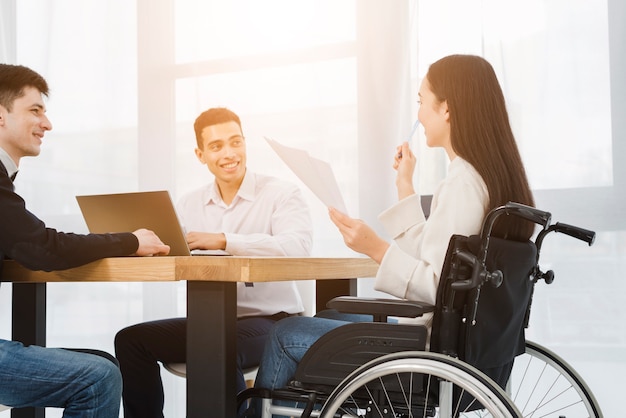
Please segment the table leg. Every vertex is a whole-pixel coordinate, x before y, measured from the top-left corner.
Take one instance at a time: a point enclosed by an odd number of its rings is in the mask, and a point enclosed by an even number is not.
[[[46,283],[12,283],[12,340],[21,342],[25,345],[33,345],[46,346]],[[11,418],[45,418],[45,408],[23,408],[17,409],[15,408],[11,410]]]
[[[339,296],[357,296],[357,279],[335,279],[331,280],[316,280],[316,313],[326,309],[326,303],[333,298]]]
[[[237,297],[236,282],[187,281],[187,418],[196,418],[208,416],[230,418],[236,416],[236,309]]]

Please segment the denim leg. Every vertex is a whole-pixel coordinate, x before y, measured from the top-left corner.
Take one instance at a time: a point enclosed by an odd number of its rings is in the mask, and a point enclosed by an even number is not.
[[[275,320],[265,317],[251,317],[238,320],[237,325],[237,393],[247,388],[242,370],[258,366],[267,340],[268,334],[276,322]]]
[[[96,355],[61,349],[32,346],[25,347],[19,342],[0,340],[0,403],[17,408],[29,406],[38,407],[53,407],[64,408],[63,418],[117,418],[119,413],[122,385],[119,369],[111,361]]]
[[[343,313],[338,311],[334,309],[326,309],[317,313],[315,316],[316,317],[346,321],[353,322],[373,322],[373,315],[369,314],[357,314]],[[386,319],[388,323],[398,323],[398,318],[390,317]]]
[[[326,309],[317,313],[314,317],[332,319],[344,321],[355,322],[373,322],[373,315],[363,314],[354,314],[342,313],[334,309]]]
[[[255,387],[273,389],[283,388],[294,375],[298,364],[306,352],[321,336],[335,328],[348,323],[347,321],[310,317],[290,317],[278,321],[272,329],[268,338],[255,382]]]

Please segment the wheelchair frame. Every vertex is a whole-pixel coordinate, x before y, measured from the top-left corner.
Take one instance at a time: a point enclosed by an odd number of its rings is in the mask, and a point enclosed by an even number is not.
[[[316,372],[318,358],[329,357],[328,353],[317,354],[317,346],[323,346],[323,338],[334,339],[335,335],[325,335],[309,350],[299,365],[295,383],[288,388],[275,391],[252,389],[242,392],[237,399],[240,403],[261,397],[261,417],[270,417],[275,414],[305,417],[401,417],[434,416],[442,417],[473,416],[511,417],[534,416],[575,417],[603,417],[600,407],[587,385],[570,365],[550,350],[524,339],[521,331],[523,348],[517,347],[516,358],[496,371],[484,369],[477,359],[464,360],[469,354],[457,350],[458,328],[438,337],[435,351],[425,351],[425,337],[416,332],[417,345],[392,346],[403,339],[402,332],[411,333],[410,329],[402,329],[373,359],[359,366],[352,363],[348,356],[332,358],[341,371],[335,376],[324,375],[326,371]],[[450,257],[456,264],[451,275],[457,275],[445,293],[440,284],[437,307],[404,300],[339,297],[329,302],[328,307],[347,313],[370,313],[379,321],[386,321],[387,317],[416,317],[437,309],[459,310],[457,293],[464,294],[461,325],[469,330],[474,327],[482,289],[497,288],[503,283],[502,271],[487,269],[487,256],[492,239],[491,231],[496,219],[503,215],[519,216],[543,227],[532,246],[536,251],[529,277],[531,283],[524,317],[520,326],[527,328],[535,282],[542,280],[549,284],[555,279],[552,271],[542,272],[539,266],[539,255],[543,240],[550,232],[560,232],[593,245],[595,232],[562,223],[551,224],[551,214],[525,205],[510,202],[493,210],[486,216],[480,235],[479,248],[469,252],[464,246],[457,248],[451,239],[446,265]],[[335,329],[340,336],[353,325],[363,328],[364,324],[354,323]],[[388,325],[388,329],[399,327],[424,328],[410,325]],[[353,406],[365,395],[365,405]],[[286,401],[299,403],[296,407],[283,405]],[[384,338],[382,332],[368,338]],[[447,269],[444,265],[441,282]]]

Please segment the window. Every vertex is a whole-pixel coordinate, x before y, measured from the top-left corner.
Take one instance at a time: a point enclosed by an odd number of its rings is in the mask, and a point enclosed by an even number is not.
[[[621,330],[626,314],[618,295],[624,294],[624,181],[626,173],[617,162],[623,160],[625,149],[618,139],[624,136],[626,54],[621,37],[626,10],[619,0],[595,1],[574,0],[507,2],[492,0],[406,0],[390,2],[361,2],[353,0],[249,0],[81,1],[8,0],[0,3],[0,59],[30,66],[47,77],[52,89],[48,107],[54,130],[46,135],[41,157],[23,160],[16,186],[32,211],[58,230],[86,232],[74,195],[168,188],[175,197],[211,180],[208,171],[195,160],[192,122],[207,107],[226,106],[240,114],[247,140],[250,168],[301,183],[263,141],[265,135],[287,145],[302,148],[332,164],[351,215],[365,220],[378,230],[376,215],[395,201],[392,155],[396,145],[408,135],[417,113],[417,89],[431,62],[452,52],[482,55],[493,64],[504,90],[512,123],[539,207],[552,211],[555,220],[595,229],[598,234],[593,248],[561,235],[545,241],[542,268],[556,271],[556,283],[537,289],[528,337],[561,353],[586,378],[608,416],[618,414],[617,382],[604,377],[614,370],[626,370],[623,357],[626,338]],[[113,352],[113,336],[121,327],[145,320],[185,314],[185,289],[182,283],[49,284],[49,345],[90,346]],[[315,255],[350,255],[319,200],[302,186],[309,202],[315,226]],[[446,171],[446,156],[439,150],[425,149],[422,131],[412,139],[420,157],[416,180],[422,193],[431,193]],[[184,414],[184,380],[164,373],[167,417]],[[9,338],[10,284],[0,287],[3,310],[0,337]],[[371,291],[371,281],[363,280],[358,287],[365,294]]]

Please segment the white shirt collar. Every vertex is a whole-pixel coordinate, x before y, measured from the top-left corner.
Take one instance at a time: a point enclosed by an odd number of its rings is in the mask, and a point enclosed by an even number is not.
[[[255,199],[256,185],[256,178],[254,174],[248,169],[247,169],[243,180],[235,197],[236,200],[238,198],[251,201]],[[214,203],[223,202],[219,192],[219,188],[216,181],[214,184],[208,196],[207,203],[214,202]]]

